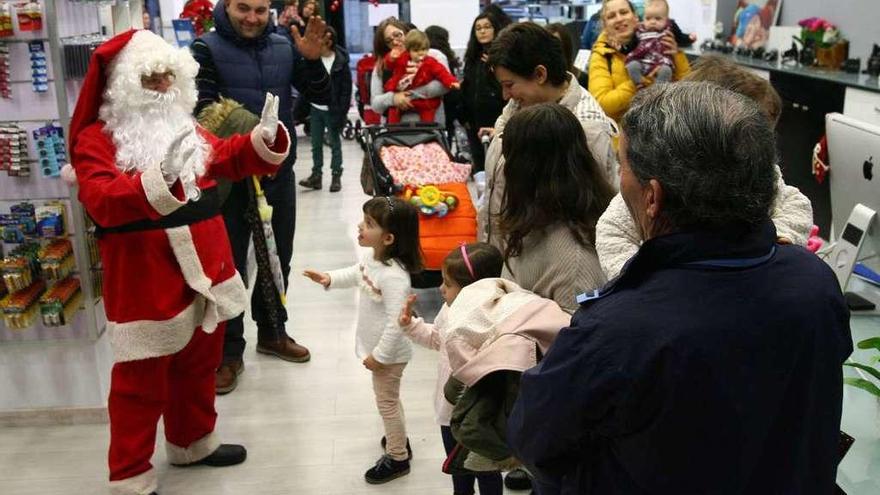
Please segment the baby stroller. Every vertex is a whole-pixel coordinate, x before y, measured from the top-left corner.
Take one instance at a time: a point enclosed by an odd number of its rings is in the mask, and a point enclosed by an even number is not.
[[[365,127],[366,159],[371,173],[373,194],[377,196],[395,195],[410,201],[419,208],[420,239],[425,263],[425,271],[412,277],[413,288],[426,288],[439,286],[442,279],[440,272],[442,262],[448,253],[463,243],[475,242],[476,238],[476,211],[466,184],[472,165],[455,162],[448,146],[445,130],[437,124],[425,123],[403,123],[391,125],[376,125]]]

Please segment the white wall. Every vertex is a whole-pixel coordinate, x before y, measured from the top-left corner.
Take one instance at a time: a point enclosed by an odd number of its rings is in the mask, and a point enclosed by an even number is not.
[[[466,47],[470,34],[470,30],[474,20],[480,11],[479,0],[410,0],[410,12],[411,22],[423,30],[429,26],[434,25],[440,26],[448,30],[450,34],[450,44],[453,49],[462,49]]]

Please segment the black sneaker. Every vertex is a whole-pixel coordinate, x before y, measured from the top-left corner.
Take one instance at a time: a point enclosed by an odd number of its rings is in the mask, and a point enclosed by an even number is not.
[[[235,465],[243,463],[246,459],[247,455],[246,449],[242,445],[228,444],[221,444],[213,453],[203,459],[192,463],[184,464],[172,464],[173,466],[178,467],[206,466],[219,467],[223,467]]]
[[[413,454],[409,439],[407,437],[406,449],[407,447],[408,459],[406,460],[411,460],[413,456]],[[380,442],[383,451],[385,451],[387,442],[387,440],[385,436],[383,436]]]
[[[409,460],[400,461],[396,461],[386,454],[379,459],[374,467],[368,470],[365,474],[365,479],[368,484],[383,484],[403,476],[409,474],[410,470],[410,465]]]
[[[511,490],[528,490],[532,488],[532,483],[531,478],[525,470],[521,469],[514,469],[507,474],[504,478],[504,485]]]

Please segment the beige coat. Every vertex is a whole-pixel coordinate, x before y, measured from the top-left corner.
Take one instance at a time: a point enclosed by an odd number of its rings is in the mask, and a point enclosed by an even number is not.
[[[601,266],[608,279],[616,277],[626,263],[639,249],[643,241],[638,228],[620,194],[617,194],[600,218],[597,227],[596,249]],[[812,207],[809,199],[796,188],[788,185],[784,182],[780,169],[776,165],[777,185],[777,194],[770,211],[770,216],[777,230],[777,236],[785,238],[797,245],[805,246],[813,223]]]

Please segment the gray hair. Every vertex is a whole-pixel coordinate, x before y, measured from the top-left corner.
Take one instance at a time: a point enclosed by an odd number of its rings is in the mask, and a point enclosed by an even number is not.
[[[658,84],[637,94],[624,118],[622,126],[627,142],[626,151],[630,168],[641,183],[655,178],[662,186],[664,193],[663,214],[678,229],[753,226],[765,221],[777,191],[774,164],[776,160],[775,134],[768,120],[753,101],[739,94],[707,82],[678,82],[673,84]]]

